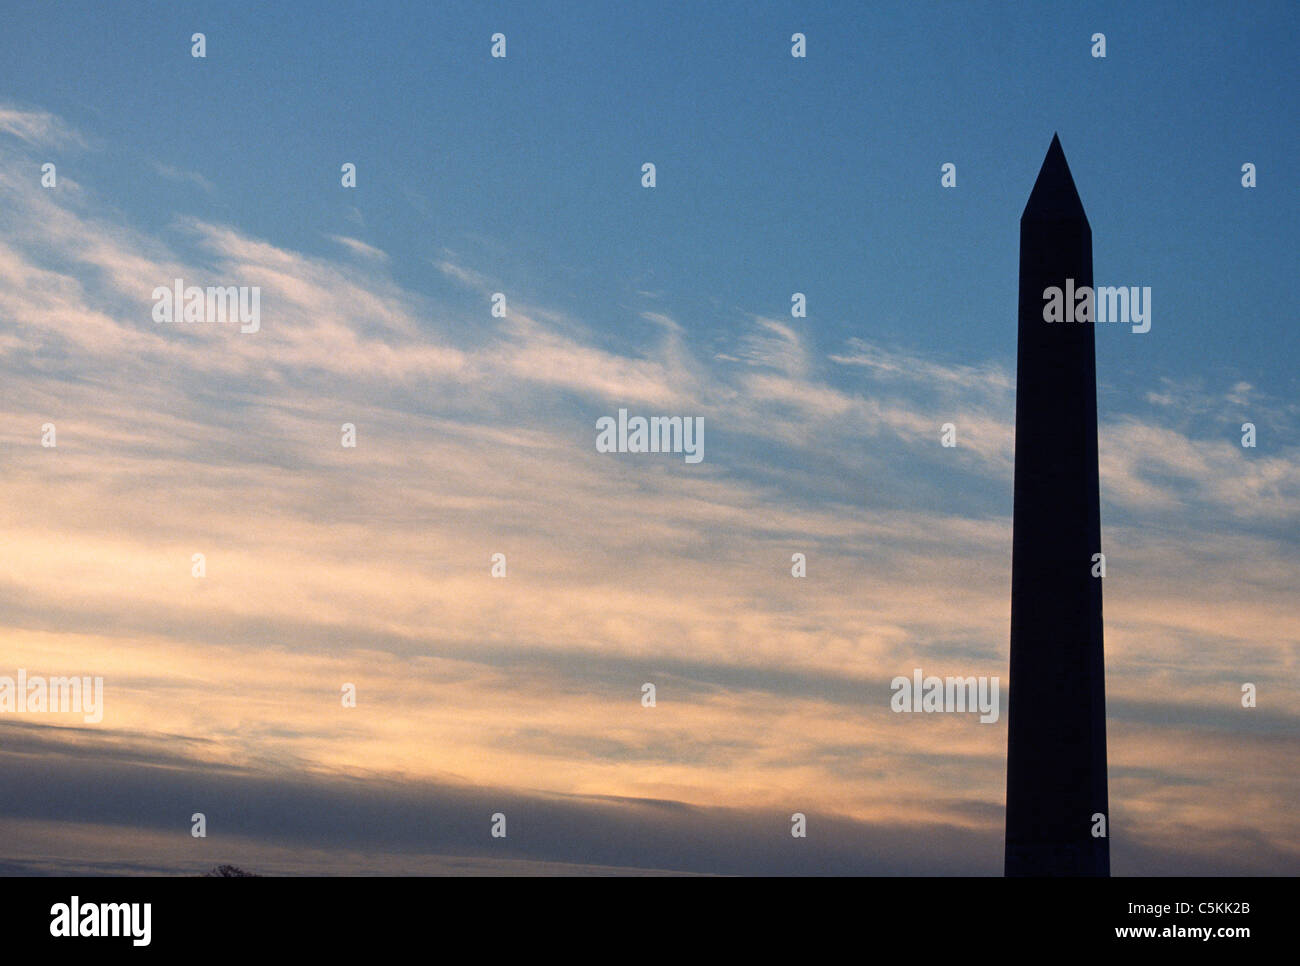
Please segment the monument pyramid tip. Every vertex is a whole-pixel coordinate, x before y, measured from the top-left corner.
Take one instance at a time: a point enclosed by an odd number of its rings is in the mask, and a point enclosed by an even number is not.
[[[1020,220],[1081,220],[1086,223],[1087,219],[1070,171],[1058,134],[1055,132]]]

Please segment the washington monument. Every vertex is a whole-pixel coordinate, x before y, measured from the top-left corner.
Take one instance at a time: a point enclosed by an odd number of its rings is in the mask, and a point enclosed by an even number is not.
[[[1020,221],[1018,333],[1005,864],[1006,876],[1109,876],[1109,840],[1101,578],[1096,576],[1100,537],[1096,374],[1093,321],[1044,321],[1044,291],[1051,287],[1075,290],[1093,286],[1091,230],[1058,138],[1054,136]]]

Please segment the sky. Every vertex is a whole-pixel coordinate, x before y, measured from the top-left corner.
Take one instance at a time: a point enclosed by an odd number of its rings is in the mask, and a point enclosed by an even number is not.
[[[1007,678],[1019,217],[1053,133],[1058,132],[1092,227],[1096,283],[1151,287],[1152,328],[1097,327],[1112,868],[1117,875],[1300,873],[1300,601],[1300,409],[1295,338],[1297,14],[1294,4],[605,3],[319,4],[305,17],[288,4],[9,4],[0,24],[0,673],[103,675],[103,721],[68,713],[0,713],[0,873],[197,872],[227,860],[266,873],[574,872],[1001,874],[1006,718],[892,713],[890,680],[913,671]],[[261,329],[155,323],[153,291],[180,276],[187,284],[260,287]],[[705,457],[596,452],[596,421],[618,413],[702,417]],[[807,815],[808,838],[790,836],[792,813]],[[806,34],[807,57],[791,57],[792,33]],[[494,813],[507,815],[507,837],[489,836]]]

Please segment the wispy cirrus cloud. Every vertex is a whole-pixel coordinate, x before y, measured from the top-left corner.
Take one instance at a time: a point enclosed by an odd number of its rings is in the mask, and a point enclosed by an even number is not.
[[[860,339],[824,355],[792,323],[753,316],[729,359],[699,347],[671,314],[628,312],[654,326],[646,340],[620,347],[591,334],[599,322],[513,296],[507,318],[469,317],[395,281],[377,248],[340,235],[347,257],[311,256],[229,226],[181,215],[166,240],[77,195],[47,191],[0,165],[0,284],[4,557],[0,561],[0,633],[13,666],[106,676],[106,731],[44,735],[69,751],[128,744],[144,760],[175,734],[196,773],[253,762],[347,782],[358,776],[493,788],[508,774],[521,794],[655,798],[690,807],[820,811],[852,834],[909,824],[993,842],[1000,820],[1005,732],[956,716],[918,722],[888,712],[889,679],[918,665],[933,673],[1002,674],[1005,668],[1014,384],[1005,364],[957,365]],[[1133,856],[1176,847],[1169,835],[1234,802],[1234,823],[1206,841],[1202,870],[1251,832],[1275,846],[1278,868],[1291,868],[1300,833],[1288,811],[1297,779],[1283,776],[1241,805],[1236,791],[1262,738],[1294,756],[1293,716],[1250,720],[1236,702],[1243,655],[1266,693],[1288,701],[1295,693],[1297,545],[1283,525],[1295,518],[1296,450],[1282,447],[1261,458],[1147,415],[1110,417],[1102,426],[1102,485],[1109,507],[1132,516],[1106,530],[1114,577],[1107,580],[1109,695],[1124,712],[1114,733],[1115,798]],[[703,465],[596,453],[594,419],[627,406],[705,415],[709,445]],[[150,292],[172,280],[262,287],[262,330],[153,323]],[[437,267],[447,277],[489,293],[489,270],[448,259]],[[1186,521],[1208,508],[1242,528],[1206,536]],[[123,820],[65,802],[69,823]],[[654,865],[682,852],[608,855],[607,860]],[[939,447],[939,426],[958,425],[958,449]],[[658,682],[660,705],[640,707],[643,682]],[[508,555],[508,578],[488,575],[493,552]],[[794,551],[808,554],[808,578],[790,577]],[[342,683],[358,685],[358,708],[340,707]],[[42,424],[57,424],[58,448],[40,446]],[[342,423],[358,427],[358,447],[340,447]],[[190,577],[192,553],[207,555],[207,577]],[[564,851],[540,849],[529,860],[564,861]],[[1215,770],[1207,776],[1197,757],[1213,747]],[[1189,559],[1203,579],[1186,587]]]
[[[330,239],[343,246],[353,253],[368,259],[383,262],[388,261],[388,255],[381,250],[354,238],[338,235],[331,235]]]
[[[86,147],[86,142],[82,135],[55,115],[45,111],[24,108],[11,104],[0,104],[0,133],[8,134],[30,145],[40,147]]]
[[[168,180],[180,183],[194,184],[208,194],[216,192],[215,184],[198,172],[178,168],[174,166],[155,162],[153,166],[157,173]]]

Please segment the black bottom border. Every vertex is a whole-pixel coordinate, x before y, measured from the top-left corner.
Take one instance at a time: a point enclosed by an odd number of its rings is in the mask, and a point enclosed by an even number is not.
[[[520,950],[585,947],[593,954],[671,954],[755,944],[767,952],[788,943],[806,956],[849,943],[851,948],[893,950],[910,958],[1013,950],[1166,949],[1181,955],[1196,948],[1227,956],[1263,940],[1278,943],[1290,932],[1296,880],[1285,878],[970,879],[966,878],[696,878],[688,881],[638,878],[238,878],[0,878],[0,918],[7,952],[30,948],[96,955],[114,950],[133,956],[203,953],[287,953],[402,950],[413,942],[460,956],[464,943],[499,953],[517,943]],[[137,946],[131,937],[51,936],[61,905],[70,907],[74,895],[83,917],[87,904],[149,903],[149,945]]]

